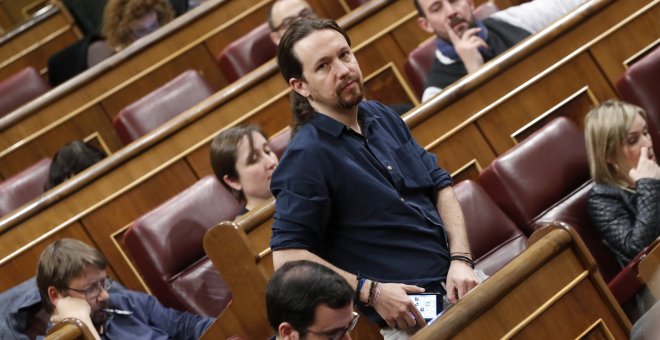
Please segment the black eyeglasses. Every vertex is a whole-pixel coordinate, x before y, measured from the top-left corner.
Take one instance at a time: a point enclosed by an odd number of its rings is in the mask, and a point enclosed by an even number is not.
[[[68,290],[74,291],[85,295],[85,299],[92,300],[99,296],[103,290],[107,291],[111,285],[111,280],[107,277],[94,283],[88,288],[84,289],[74,289],[76,288],[64,287]]]
[[[348,333],[352,331],[355,327],[359,318],[359,314],[353,311],[353,318],[349,324],[344,328],[335,331],[329,332],[315,332],[311,330],[307,329],[307,332],[324,337],[327,337],[328,340],[337,340],[342,338]]]
[[[284,31],[294,22],[300,19],[301,18],[311,17],[315,17],[315,14],[311,8],[306,8],[302,10],[295,16],[291,16],[284,18],[280,24],[276,27],[275,26],[274,31],[278,31],[282,30]]]

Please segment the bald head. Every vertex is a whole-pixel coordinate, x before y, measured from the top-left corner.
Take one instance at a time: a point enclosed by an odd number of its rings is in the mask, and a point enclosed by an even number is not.
[[[269,26],[271,30],[270,36],[272,41],[277,45],[286,30],[294,20],[300,17],[304,17],[315,16],[314,10],[311,7],[305,0],[276,0],[270,10],[268,18]]]

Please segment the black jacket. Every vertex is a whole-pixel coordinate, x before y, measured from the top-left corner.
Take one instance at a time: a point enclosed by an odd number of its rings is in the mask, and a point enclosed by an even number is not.
[[[660,236],[660,203],[658,199],[660,195],[660,180],[650,179],[641,179],[636,184],[635,191],[631,191],[615,186],[600,184],[595,186],[590,190],[588,198],[588,208],[591,219],[606,245],[615,253],[620,264],[625,267],[635,256],[655,239]]]

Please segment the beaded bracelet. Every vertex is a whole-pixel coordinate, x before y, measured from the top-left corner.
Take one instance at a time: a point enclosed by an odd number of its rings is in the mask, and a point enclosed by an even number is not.
[[[450,257],[450,261],[452,261],[456,260],[464,262],[470,265],[471,268],[474,269],[474,263],[472,259],[466,256],[458,255],[454,255]]]
[[[377,281],[372,280],[369,292],[368,300],[367,301],[366,306],[372,306],[375,292],[375,288],[377,287],[378,283]]]

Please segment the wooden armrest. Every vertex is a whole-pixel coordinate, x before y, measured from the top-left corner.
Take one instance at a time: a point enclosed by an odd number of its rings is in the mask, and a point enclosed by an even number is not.
[[[66,318],[56,325],[49,330],[47,335],[46,340],[69,340],[73,339],[92,340],[96,340],[90,329],[80,320],[76,318]]]

